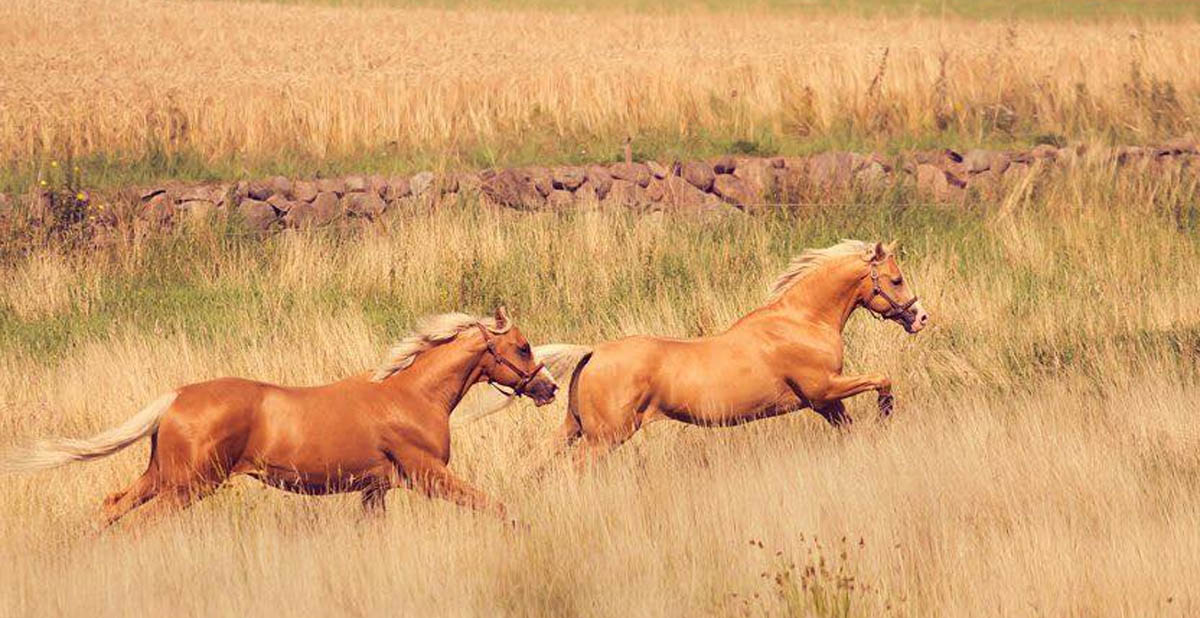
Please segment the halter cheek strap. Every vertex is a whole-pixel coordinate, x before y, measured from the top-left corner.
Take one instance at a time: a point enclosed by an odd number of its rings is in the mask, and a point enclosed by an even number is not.
[[[902,321],[906,325],[912,325],[916,319],[916,314],[910,309],[919,299],[915,295],[905,303],[899,303],[879,286],[879,274],[876,262],[870,262],[870,275],[872,282],[872,293],[863,303],[870,311],[869,302],[877,296],[881,296],[889,305],[888,310],[879,314],[880,319],[890,319]]]
[[[506,396],[514,397],[524,395],[527,387],[544,367],[544,363],[538,363],[532,371],[526,372],[498,353],[492,337],[483,325],[477,324],[487,347],[487,352],[491,354],[498,363],[503,365],[512,371],[519,377],[519,381],[512,389],[511,393],[504,391],[498,383],[489,376],[489,384]]]

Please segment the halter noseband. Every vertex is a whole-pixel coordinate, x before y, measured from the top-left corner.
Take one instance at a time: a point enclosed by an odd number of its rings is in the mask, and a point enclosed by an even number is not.
[[[906,326],[910,326],[916,321],[916,314],[910,308],[918,301],[918,297],[914,295],[910,300],[903,304],[899,303],[880,287],[878,268],[876,262],[870,262],[870,275],[872,283],[872,291],[870,296],[862,303],[872,315],[876,314],[870,310],[869,302],[879,295],[890,305],[888,310],[877,315],[881,319],[900,319]]]
[[[477,324],[487,346],[486,351],[492,355],[496,361],[513,371],[521,379],[512,389],[511,393],[505,392],[498,383],[489,376],[489,384],[506,396],[514,397],[524,395],[526,388],[544,367],[544,363],[538,363],[530,373],[519,368],[512,362],[497,352],[491,335],[482,324]]]

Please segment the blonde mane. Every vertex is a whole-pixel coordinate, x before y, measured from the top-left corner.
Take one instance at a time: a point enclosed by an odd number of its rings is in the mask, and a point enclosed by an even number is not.
[[[844,239],[837,244],[826,248],[806,250],[798,256],[792,259],[787,268],[769,288],[768,302],[773,302],[777,300],[792,287],[801,280],[822,265],[833,259],[850,255],[865,255],[874,249],[874,243],[850,239]]]
[[[481,318],[461,313],[448,313],[440,315],[427,316],[419,320],[416,328],[397,343],[389,351],[386,359],[372,374],[371,381],[380,382],[397,372],[409,367],[420,353],[452,340],[460,333],[470,328],[481,325],[492,333],[503,334],[511,328],[511,321],[505,318],[501,324],[494,318]]]

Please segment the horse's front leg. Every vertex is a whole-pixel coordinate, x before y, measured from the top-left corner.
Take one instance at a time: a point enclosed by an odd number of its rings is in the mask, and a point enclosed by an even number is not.
[[[832,377],[822,395],[822,400],[839,400],[853,396],[869,390],[875,390],[878,394],[878,404],[881,416],[886,417],[890,415],[894,406],[894,398],[891,391],[891,379],[881,374],[866,374],[858,376],[848,376],[840,375]]]
[[[843,428],[852,423],[853,419],[847,414],[844,403],[840,400],[833,400],[835,401],[825,402],[821,404],[813,403],[813,409],[824,418],[831,425],[839,428]]]
[[[409,457],[398,457],[401,473],[414,488],[428,497],[442,499],[479,511],[489,513],[501,519],[507,519],[505,506],[451,473],[444,463],[431,457],[423,456],[411,456]]]

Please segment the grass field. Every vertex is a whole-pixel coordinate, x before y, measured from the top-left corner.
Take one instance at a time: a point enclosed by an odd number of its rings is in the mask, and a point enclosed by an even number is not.
[[[0,191],[21,192],[46,174],[50,161],[72,161],[92,188],[166,179],[244,178],[279,173],[296,176],[616,159],[631,136],[636,157],[700,157],[720,152],[799,153],[837,148],[894,150],[909,147],[1028,145],[1038,140],[1149,143],[1195,130],[1200,111],[1200,30],[1192,3],[1080,2],[1017,3],[1006,18],[978,21],[955,16],[1000,15],[1000,3],[948,1],[948,15],[909,3],[890,3],[891,11],[863,14],[854,3],[773,3],[656,11],[653,3],[624,3],[593,11],[541,10],[580,4],[514,1],[468,9],[467,3],[434,2],[414,8],[407,2],[273,4],[147,0],[33,0],[0,5]],[[1020,19],[1052,15],[1060,9],[1069,19]]]
[[[384,520],[363,519],[357,495],[308,499],[241,480],[188,511],[151,527],[132,519],[100,535],[91,528],[101,500],[142,471],[149,445],[141,443],[107,460],[0,481],[0,616],[258,615],[871,616],[1193,616],[1200,613],[1200,319],[1200,180],[1193,167],[1162,174],[1117,173],[1111,165],[1089,161],[1032,175],[997,198],[936,206],[902,188],[753,216],[706,218],[610,211],[522,213],[491,209],[468,198],[433,209],[404,205],[377,223],[255,236],[222,219],[157,231],[120,224],[93,247],[31,227],[0,248],[0,448],[42,435],[86,436],[124,419],[170,387],[230,374],[295,385],[324,383],[374,366],[418,316],[451,310],[485,313],[505,303],[533,343],[589,343],[635,333],[693,336],[718,331],[765,300],[767,284],[803,249],[853,238],[903,241],[901,265],[934,322],[917,337],[859,315],[848,324],[847,371],[880,371],[892,377],[899,407],[889,424],[878,423],[870,395],[847,402],[857,424],[840,434],[809,411],[723,430],[652,424],[587,475],[556,468],[542,480],[531,476],[566,405],[520,406],[454,431],[454,471],[506,503],[527,531],[396,490]],[[34,0],[0,3],[0,192],[21,192],[79,166],[87,188],[176,180],[383,172],[614,160],[629,136],[638,159],[821,151],[1029,145],[1036,142],[1149,143],[1200,129],[1200,8],[1189,2],[772,0],[681,5],[653,0],[494,0],[287,0],[271,3],[140,0]]]
[[[894,378],[900,408],[889,425],[875,423],[872,397],[850,401],[855,428],[841,436],[808,412],[729,429],[702,429],[667,423],[650,426],[589,475],[559,469],[539,483],[528,476],[564,409],[521,406],[455,432],[453,469],[504,501],[531,529],[519,532],[450,506],[392,491],[386,521],[361,521],[357,497],[303,498],[241,481],[186,513],[147,530],[130,523],[98,537],[89,528],[100,499],[141,471],[145,443],[102,462],[4,480],[0,493],[0,580],[6,615],[381,615],[385,614],[638,615],[1194,615],[1200,608],[1200,419],[1197,415],[1200,294],[1196,185],[1128,180],[1097,172],[1057,177],[984,208],[938,207],[895,195],[882,203],[710,221],[604,212],[512,216],[466,204],[432,213],[401,213],[389,223],[356,230],[282,234],[263,241],[208,228],[140,238],[84,254],[47,249],[4,266],[0,278],[0,445],[46,434],[84,435],[119,421],[171,386],[233,373],[290,384],[315,384],[371,367],[417,315],[455,309],[483,312],[506,302],[534,343],[595,341],[640,332],[692,335],[718,330],[762,301],[767,283],[804,247],[829,245],[842,236],[904,240],[906,274],[936,322],[916,338],[860,315],[848,327],[850,370],[881,370]]]

